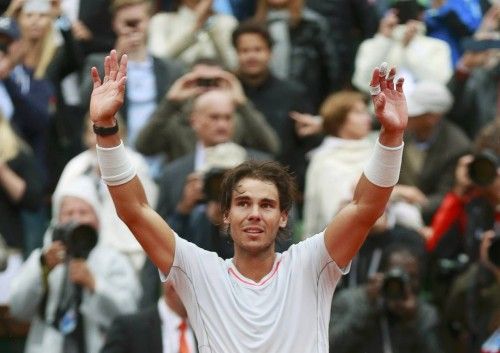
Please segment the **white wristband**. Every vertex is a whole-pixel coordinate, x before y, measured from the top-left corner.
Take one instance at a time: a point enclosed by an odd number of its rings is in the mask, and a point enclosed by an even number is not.
[[[367,179],[374,184],[381,187],[391,187],[397,184],[399,177],[401,165],[404,143],[396,147],[388,147],[381,144],[377,139],[373,153],[370,159],[364,169],[364,174]]]
[[[98,163],[101,171],[101,176],[107,185],[114,186],[125,184],[131,180],[136,174],[136,170],[128,158],[123,142],[120,142],[120,145],[113,147],[107,148],[96,145]]]

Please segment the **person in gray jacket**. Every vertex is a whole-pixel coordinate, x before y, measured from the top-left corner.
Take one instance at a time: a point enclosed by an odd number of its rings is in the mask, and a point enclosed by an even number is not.
[[[47,230],[44,248],[33,251],[12,283],[9,305],[10,313],[17,319],[32,322],[25,348],[25,353],[97,353],[103,344],[105,330],[111,323],[116,315],[135,312],[141,289],[133,269],[126,257],[113,249],[102,246],[97,241],[97,231],[99,227],[99,200],[90,178],[82,175],[53,195],[53,225]]]

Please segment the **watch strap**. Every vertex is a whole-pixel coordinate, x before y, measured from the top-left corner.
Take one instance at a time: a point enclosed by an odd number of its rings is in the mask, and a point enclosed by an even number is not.
[[[93,130],[96,135],[103,136],[109,136],[115,134],[119,131],[119,127],[118,122],[115,118],[115,125],[110,127],[106,127],[96,126],[97,125],[93,124]]]

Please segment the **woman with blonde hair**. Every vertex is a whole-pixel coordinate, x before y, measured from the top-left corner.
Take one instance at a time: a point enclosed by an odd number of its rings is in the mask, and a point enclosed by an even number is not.
[[[13,102],[15,108],[11,123],[22,138],[29,144],[33,151],[42,173],[42,180],[46,183],[49,172],[46,164],[49,123],[52,114],[55,108],[55,93],[53,83],[46,77],[47,70],[53,59],[57,49],[57,44],[54,38],[51,3],[47,0],[27,0],[23,1],[13,1],[14,9],[10,10],[17,21],[22,36],[17,43],[13,44],[9,50],[10,54],[2,59],[10,61],[11,71],[4,74],[4,84]]]
[[[29,147],[16,134],[11,127],[9,121],[8,122],[0,112],[0,233],[4,238],[8,247],[22,249],[24,246],[24,233],[21,213],[22,209],[36,209],[40,203],[42,195],[42,185],[33,155]]]

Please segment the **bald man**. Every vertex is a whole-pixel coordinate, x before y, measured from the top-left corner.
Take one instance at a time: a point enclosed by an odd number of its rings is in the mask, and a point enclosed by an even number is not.
[[[136,143],[137,150],[146,155],[153,155],[159,153],[164,153],[170,161],[181,157],[194,151],[198,137],[188,122],[192,114],[193,102],[201,95],[213,90],[222,90],[230,96],[234,106],[234,131],[232,139],[242,146],[277,155],[280,148],[280,142],[276,133],[263,116],[253,105],[245,95],[240,82],[233,74],[223,69],[215,62],[204,60],[200,60],[190,71],[176,81],[168,91],[156,110],[138,135]]]

